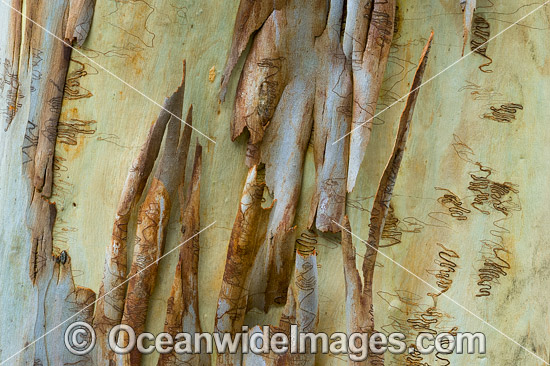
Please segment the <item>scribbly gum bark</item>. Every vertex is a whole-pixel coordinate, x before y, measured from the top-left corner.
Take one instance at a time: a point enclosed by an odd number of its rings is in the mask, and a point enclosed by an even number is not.
[[[196,271],[197,252],[196,237],[161,262],[147,313],[147,331],[214,330],[214,324],[240,332],[239,324],[272,324],[271,331],[290,331],[290,324],[297,324],[299,288],[295,284],[296,263],[305,258],[295,252],[299,235],[310,228],[317,233],[318,303],[317,332],[360,329],[408,333],[413,340],[417,330],[484,332],[491,343],[485,358],[491,364],[531,365],[538,360],[439,294],[445,294],[548,361],[547,330],[548,308],[543,289],[548,287],[550,255],[544,246],[550,233],[546,223],[550,190],[542,183],[550,180],[547,167],[549,113],[544,101],[550,99],[550,52],[547,43],[549,6],[543,7],[422,87],[406,152],[388,213],[385,196],[371,209],[406,99],[420,51],[431,28],[438,34],[424,82],[458,60],[464,41],[472,50],[543,4],[527,0],[494,2],[395,0],[399,8],[383,83],[383,59],[368,54],[368,48],[382,57],[386,49],[371,40],[371,30],[390,29],[375,13],[387,0],[265,0],[224,2],[219,0],[154,1],[4,0],[83,52],[74,51],[0,2],[0,235],[0,364],[13,355],[4,365],[113,365],[114,360],[131,364],[131,359],[115,358],[107,346],[106,332],[123,320],[137,211],[147,220],[144,200],[157,206],[170,186],[172,162],[159,171],[163,144],[174,146],[176,125],[169,125],[170,115],[131,88],[160,103],[179,86],[181,56],[200,61],[186,80],[185,109],[194,102],[196,128],[217,141],[217,145],[202,138],[201,225],[216,223],[201,235],[199,277]],[[173,248],[198,231],[197,197],[185,187],[176,204],[177,183],[170,199],[174,219],[182,202],[184,224],[155,220],[157,234],[167,225],[166,248]],[[70,356],[63,347],[63,331],[75,320],[91,321],[98,337],[94,351],[86,357]],[[263,166],[256,217],[246,210],[235,221],[248,168]],[[364,158],[357,154],[345,133],[396,101],[395,105],[376,118]],[[311,365],[311,356],[247,355],[234,361],[244,365]],[[372,357],[366,363],[387,365],[448,364],[443,357],[385,354],[385,360]],[[72,118],[93,119],[97,133],[65,145],[67,124]],[[366,248],[358,237],[373,245],[439,290],[432,289],[398,266],[369,251],[364,277],[359,266]],[[316,355],[315,365],[347,365],[346,355]],[[141,229],[139,246],[151,239],[150,254],[156,258],[162,243]],[[478,364],[478,355],[451,356],[452,366]],[[351,234],[339,229],[348,214],[358,250],[355,256]],[[91,36],[83,43],[93,5],[96,10]],[[82,309],[82,313],[37,342],[46,332]],[[365,126],[356,130],[359,141],[369,141]],[[158,354],[142,358],[141,365],[156,364]],[[355,81],[371,72],[369,88]],[[99,290],[93,315],[93,292],[76,284]],[[351,159],[361,168],[354,183]],[[160,364],[177,364],[170,355],[160,358]],[[173,97],[163,107],[176,113]],[[76,78],[82,92],[94,98],[78,98]],[[371,210],[373,215],[372,236],[368,234]],[[532,311],[521,311],[527,298]],[[342,248],[333,235],[343,235]],[[177,154],[166,154],[168,160],[177,160]],[[228,259],[228,242],[235,248]],[[365,109],[355,107],[362,97]],[[477,67],[492,60],[491,68]],[[354,118],[353,109],[366,117]],[[517,322],[508,319],[520,311]]]
[[[433,36],[433,31],[424,49],[411,86],[411,92],[407,99],[406,105],[401,117],[393,150],[389,160],[380,180],[371,211],[369,236],[366,242],[366,253],[362,263],[363,281],[356,268],[356,260],[355,249],[353,245],[351,227],[346,216],[343,221],[342,240],[342,250],[346,288],[346,318],[348,334],[359,332],[371,334],[375,331],[373,297],[373,279],[377,256],[386,218],[388,214],[395,184],[403,156],[418,94],[427,62]],[[374,354],[364,361],[349,360],[350,365],[373,365],[383,364],[383,355]]]
[[[349,61],[350,59],[355,66],[360,67],[369,31],[369,27],[374,0],[348,0],[346,3],[346,7],[345,28],[343,34],[343,51]]]
[[[232,72],[239,58],[246,47],[252,34],[261,27],[264,22],[274,10],[279,9],[285,4],[287,0],[258,0],[256,1],[241,1],[239,7],[233,33],[232,45],[229,57],[222,75],[222,86],[220,95],[220,99],[223,101],[225,97],[227,85]]]
[[[250,134],[249,143],[249,151],[257,150],[257,145],[262,141],[264,133],[272,117],[286,83],[287,77],[287,60],[279,53],[281,39],[276,34],[284,19],[281,11],[275,11],[269,17],[255,38],[241,74],[238,87],[243,92],[236,95],[234,114],[232,118],[231,129],[232,140],[234,140],[247,128]],[[251,166],[258,163],[258,157],[250,153],[247,160],[247,165]]]
[[[64,36],[65,41],[70,44],[75,42],[78,46],[82,46],[90,29],[93,16],[93,11],[96,0],[69,0],[69,11],[67,23]]]
[[[261,294],[252,299],[252,307],[267,308],[275,303],[284,304],[292,267],[293,249],[293,223],[301,185],[303,164],[307,145],[310,138],[315,88],[314,72],[315,58],[315,36],[321,34],[325,26],[327,9],[324,1],[304,2],[288,1],[272,14],[259,31],[245,64],[245,68],[239,84],[237,106],[232,124],[233,138],[247,126],[250,132],[250,140],[246,159],[247,165],[266,163],[266,182],[275,201],[267,223],[267,233],[262,245],[265,255],[259,256],[256,266],[266,281],[255,281],[254,294]],[[305,17],[303,13],[315,15]],[[253,72],[249,77],[247,71]]]

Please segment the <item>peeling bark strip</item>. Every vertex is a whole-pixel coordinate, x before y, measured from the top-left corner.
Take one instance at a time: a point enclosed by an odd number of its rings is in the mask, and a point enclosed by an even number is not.
[[[370,138],[373,123],[372,119],[376,111],[376,107],[394,33],[395,0],[374,2],[366,44],[362,42],[363,48],[354,49],[353,74],[353,123],[351,135],[348,179],[347,186],[348,193],[353,190]]]
[[[228,83],[233,70],[239,58],[246,47],[252,34],[261,27],[264,22],[274,10],[279,9],[285,4],[287,0],[248,0],[240,2],[235,24],[230,54],[224,70],[222,74],[220,100],[224,101]]]
[[[185,63],[184,61],[183,79],[181,85],[172,96],[173,100],[172,105],[173,109],[168,111],[172,114],[167,126],[165,145],[151,184],[144,201],[140,208],[137,219],[136,240],[133,259],[129,275],[128,287],[123,312],[122,323],[131,326],[137,334],[144,333],[149,299],[153,290],[158,269],[158,261],[164,250],[164,240],[170,214],[172,198],[177,191],[183,177],[182,166],[187,157],[191,131],[190,126],[185,125],[183,134],[180,138],[181,115],[184,94],[185,80]],[[129,365],[139,365],[142,354],[135,348],[130,354]],[[123,357],[127,361],[127,357]]]
[[[234,334],[241,331],[247,306],[247,302],[250,280],[251,270],[263,236],[266,232],[260,228],[261,217],[267,214],[268,210],[262,208],[261,204],[265,185],[263,167],[254,166],[249,170],[242,196],[229,243],[225,268],[218,301],[215,324],[215,332]],[[241,354],[217,354],[217,365],[239,365]]]
[[[280,42],[277,36],[277,29],[281,27],[282,16],[280,11],[274,11],[267,20],[254,40],[239,80],[238,90],[242,92],[237,93],[231,126],[231,137],[233,141],[241,134],[246,126],[250,134],[249,143],[256,146],[263,140],[264,132],[272,117],[286,83],[287,75],[287,64],[279,52]],[[247,163],[250,167],[258,162],[253,159]]]
[[[1,108],[0,113],[4,116],[5,132],[9,128],[18,110],[23,105],[19,100],[23,97],[19,88],[20,84],[19,77],[20,61],[22,41],[22,17],[21,15],[23,0],[12,0],[10,6],[16,10],[9,9],[9,22],[7,34],[7,43],[6,58],[3,62],[3,69],[0,75],[0,95],[5,97],[7,102],[6,106]]]
[[[340,40],[340,33],[344,4],[344,0],[332,0],[326,28],[322,35],[317,40],[315,46],[320,57],[316,82],[316,89],[313,113],[314,124],[312,137],[314,151],[316,190],[312,199],[308,227],[312,228],[314,224],[320,231],[339,232],[337,223],[341,222],[345,211],[347,171],[347,162],[349,158],[349,140],[346,138],[338,144],[333,144],[337,139],[349,133],[351,123],[352,91],[351,68],[345,57]]]
[[[460,0],[461,7],[464,14],[463,25],[463,43],[462,56],[463,56],[468,41],[472,26],[475,11],[476,7],[476,0]]]
[[[395,183],[403,156],[416,101],[426,66],[429,52],[433,38],[432,32],[422,54],[403,113],[401,117],[394,147],[387,165],[380,180],[371,212],[370,227],[366,251],[362,267],[364,285],[356,268],[355,250],[352,243],[350,221],[345,217],[343,223],[345,230],[342,230],[342,247],[346,288],[346,302],[347,328],[348,334],[356,332],[366,332],[370,334],[374,332],[373,287],[373,277],[378,249],[383,230],[386,217],[388,213]],[[382,357],[369,357],[365,362],[355,362],[349,359],[349,364],[354,366],[365,365],[373,365],[380,362]]]
[[[182,242],[179,257],[168,303],[164,332],[174,335],[183,332],[191,334],[202,332],[199,315],[198,286],[199,246],[199,236],[195,234],[200,230],[199,210],[200,206],[200,185],[202,158],[202,147],[197,145],[192,177],[188,188],[187,201],[183,207]],[[158,366],[188,365],[193,366],[210,366],[210,355],[206,353],[202,354],[178,354],[172,353],[159,355]]]

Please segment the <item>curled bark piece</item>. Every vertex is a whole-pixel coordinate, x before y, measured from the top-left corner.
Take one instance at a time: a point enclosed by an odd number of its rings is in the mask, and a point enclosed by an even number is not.
[[[369,32],[369,27],[374,1],[372,0],[348,0],[346,5],[347,7],[346,12],[345,27],[343,37],[343,52],[350,61],[360,67],[367,41],[367,36]]]
[[[22,106],[20,99],[22,96],[19,89],[20,84],[19,79],[20,59],[22,38],[22,15],[21,15],[23,0],[12,0],[10,5],[15,10],[9,9],[9,22],[7,36],[7,43],[6,57],[4,67],[4,73],[3,82],[0,86],[0,91],[7,101],[4,111],[3,107],[0,111],[4,116],[5,132],[9,128],[18,110]],[[3,93],[5,85],[7,85],[6,94]]]
[[[138,214],[136,236],[136,242],[132,264],[129,275],[128,287],[124,307],[122,323],[131,326],[138,334],[144,331],[149,299],[153,290],[158,269],[158,261],[164,250],[164,237],[170,215],[172,197],[180,183],[182,176],[181,168],[183,164],[179,159],[186,158],[186,154],[179,154],[178,146],[189,140],[185,136],[180,138],[181,113],[185,81],[185,63],[184,66],[184,78],[182,84],[174,94],[174,110],[170,111],[173,115],[168,124],[165,145],[149,190]],[[136,349],[130,353],[130,366],[139,365],[142,354]],[[190,128],[186,125],[183,134],[190,133]]]
[[[228,83],[232,72],[240,56],[246,47],[252,34],[261,27],[264,22],[274,10],[279,9],[285,4],[287,0],[254,0],[250,1],[241,1],[239,7],[236,18],[230,54],[223,72],[222,76],[220,96],[220,100],[224,101]]]
[[[282,19],[280,11],[273,11],[253,41],[252,47],[246,61],[238,84],[234,111],[231,126],[231,137],[234,141],[243,131],[246,126],[250,134],[250,144],[256,145],[261,142],[264,132],[272,117],[286,82],[286,59],[279,54],[278,33],[281,27],[279,23]]]
[[[471,31],[474,14],[476,7],[476,0],[460,0],[460,4],[463,12],[464,13],[463,18],[463,43],[462,56],[463,56],[469,37]]]
[[[192,177],[188,189],[187,199],[183,209],[183,219],[182,230],[183,234],[179,257],[168,303],[164,332],[174,335],[183,332],[191,334],[203,332],[201,327],[199,313],[198,288],[199,240],[197,233],[200,229],[199,211],[200,207],[200,186],[202,151],[202,147],[197,145]],[[157,365],[161,366],[184,365],[205,366],[210,365],[210,354],[183,354],[170,353],[161,354]]]
[[[360,167],[363,160],[370,137],[376,107],[394,33],[395,0],[389,0],[374,3],[367,41],[360,67],[355,65],[353,71],[353,122],[351,135],[349,165],[347,188],[349,193],[353,190]]]
[[[67,43],[72,44],[74,41],[80,47],[82,46],[87,37],[91,26],[95,4],[95,0],[70,0],[69,5],[69,11],[67,23],[65,30],[65,39]]]
[[[333,144],[340,137],[348,134],[351,123],[352,91],[351,69],[342,50],[342,46],[340,42],[340,30],[344,0],[332,0],[326,29],[320,38],[316,42],[316,46],[320,59],[316,81],[316,90],[313,114],[314,124],[312,137],[313,141],[316,176],[316,190],[312,199],[308,227],[315,225],[321,231],[338,232],[340,227],[336,223],[341,222],[345,209],[347,170],[349,155],[349,140],[347,136],[341,143]]]
[[[433,38],[432,32],[422,54],[403,113],[401,117],[393,151],[380,180],[371,212],[370,227],[366,251],[362,267],[364,282],[364,286],[355,265],[355,251],[352,243],[350,226],[347,217],[343,218],[342,245],[346,291],[347,329],[350,334],[356,332],[367,332],[371,334],[374,330],[373,287],[373,277],[378,249],[397,176],[403,156],[408,134],[414,111],[415,106],[426,65],[429,52]],[[379,357],[370,357],[367,361],[355,362],[350,360],[349,365],[373,365]]]
[[[108,362],[110,350],[107,341],[107,335],[111,328],[121,323],[126,289],[123,285],[127,274],[127,227],[133,207],[140,198],[158,155],[162,141],[170,116],[169,111],[176,110],[177,100],[182,96],[176,92],[164,102],[163,107],[157,119],[150,129],[145,143],[132,164],[125,182],[117,208],[111,242],[107,248],[106,253],[103,281],[100,287],[94,320],[98,338],[97,346],[98,352],[97,358],[99,362]]]
[[[265,233],[258,223],[262,221],[262,215],[266,215],[268,210],[263,209],[261,205],[265,185],[264,168],[255,165],[249,170],[245,185],[229,243],[225,268],[218,303],[215,324],[215,332],[234,334],[241,331],[247,306],[247,302],[251,271],[261,239]],[[218,354],[217,365],[239,365],[241,354]]]

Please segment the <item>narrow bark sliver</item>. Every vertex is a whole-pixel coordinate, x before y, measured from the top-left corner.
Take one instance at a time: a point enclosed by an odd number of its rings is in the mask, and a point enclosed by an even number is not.
[[[419,92],[427,62],[429,52],[433,38],[432,32],[422,54],[405,107],[400,119],[397,135],[392,153],[380,180],[371,212],[369,236],[366,242],[366,252],[362,266],[363,282],[356,266],[356,256],[352,241],[351,226],[346,216],[343,221],[342,240],[342,247],[346,288],[347,335],[358,332],[371,334],[375,332],[373,298],[373,278],[377,255],[386,217],[389,210],[394,187],[404,153],[416,102]],[[355,361],[350,358],[349,364],[357,366],[362,365],[376,365],[384,362],[382,355],[374,355],[363,361]]]
[[[202,166],[202,147],[197,144],[192,175],[187,192],[185,203],[182,207],[182,243],[180,248],[178,261],[168,303],[164,331],[169,334],[174,335],[181,333],[194,334],[201,333],[202,329],[199,315],[198,278],[199,256],[200,250],[198,233],[200,229],[199,211],[200,207],[200,182]],[[196,366],[207,366],[211,365],[209,353],[197,353],[183,354],[172,352],[159,355],[157,366],[183,365]],[[193,345],[196,339],[192,339]]]

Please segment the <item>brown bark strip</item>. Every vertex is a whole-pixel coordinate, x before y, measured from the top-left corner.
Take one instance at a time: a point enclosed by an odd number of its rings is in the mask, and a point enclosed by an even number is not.
[[[285,4],[287,0],[256,0],[250,1],[241,1],[239,7],[236,18],[230,54],[223,72],[221,84],[220,100],[224,101],[228,83],[233,70],[239,58],[246,47],[252,34],[261,27],[264,22],[274,10],[279,9]]]
[[[411,91],[407,99],[406,105],[400,119],[399,126],[393,151],[381,178],[379,184],[371,212],[371,217],[367,251],[363,265],[363,271],[365,275],[365,287],[364,292],[370,293],[372,290],[372,273],[374,268],[378,246],[380,241],[393,190],[399,169],[403,156],[408,134],[421,84],[427,61],[433,37],[433,32],[432,32],[424,49],[411,86]]]
[[[259,247],[260,239],[265,233],[260,226],[261,218],[269,211],[262,208],[261,204],[265,185],[263,167],[254,166],[249,170],[230,240],[222,284],[218,301],[215,324],[215,332],[234,334],[241,331],[247,306],[247,302],[251,272]],[[235,355],[227,354],[218,354],[217,365],[240,365],[240,354]]]
[[[183,211],[183,220],[182,229],[183,235],[179,258],[169,299],[164,331],[173,335],[183,332],[191,334],[202,332],[199,314],[198,287],[199,245],[199,238],[196,234],[200,229],[199,211],[200,207],[200,185],[202,154],[202,147],[197,145],[192,177],[188,188],[187,201],[182,207]],[[204,366],[210,365],[210,354],[182,354],[171,353],[167,354],[161,354],[157,366],[185,365]]]
[[[316,92],[313,113],[314,125],[312,135],[316,176],[316,190],[312,199],[308,227],[312,228],[314,224],[320,231],[338,232],[340,228],[334,222],[338,223],[342,221],[345,209],[347,170],[349,155],[349,141],[347,137],[337,144],[332,144],[342,136],[348,134],[351,123],[352,91],[351,68],[344,55],[340,38],[340,31],[343,13],[344,0],[332,0],[327,25],[323,34],[317,40],[315,45],[320,58],[316,80]]]
[[[362,59],[353,62],[353,122],[351,136],[348,180],[347,185],[348,193],[353,190],[370,138],[373,121],[371,120],[375,113],[380,90],[383,80],[394,32],[395,0],[375,2],[372,13],[366,44],[362,52],[357,52]]]
[[[55,210],[55,204],[46,201],[51,195],[53,179],[53,168],[54,152],[57,134],[57,127],[62,101],[64,85],[70,54],[70,49],[50,35],[38,29],[30,30],[32,22],[27,22],[26,34],[28,44],[35,50],[42,48],[47,49],[48,55],[41,51],[42,56],[37,52],[33,52],[31,59],[33,63],[33,70],[42,76],[31,88],[35,87],[34,94],[30,96],[30,110],[28,118],[29,124],[23,145],[24,165],[30,181],[32,194],[27,214],[29,227],[31,231],[32,239],[30,262],[30,278],[34,283],[51,254],[51,245],[44,249],[40,249],[46,237],[51,237],[51,232],[56,215],[50,213]],[[52,33],[60,35],[65,23],[63,15],[67,3],[63,0],[46,4],[41,2],[35,6],[29,6],[27,10],[31,19],[40,24],[53,24]],[[35,64],[35,58],[42,60]]]
[[[184,61],[183,79],[182,83],[174,95],[172,115],[168,124],[167,128],[165,145],[150,187],[138,214],[134,254],[129,276],[128,287],[123,311],[122,323],[130,326],[139,334],[144,331],[149,299],[154,288],[158,266],[158,261],[164,250],[164,240],[171,209],[171,199],[181,182],[182,176],[182,163],[180,159],[186,159],[189,139],[187,135],[191,133],[190,127],[186,124],[183,135],[180,139],[181,113],[183,103],[185,80],[185,63]],[[136,348],[130,353],[129,364],[133,366],[140,364],[142,354]]]
[[[355,257],[355,250],[352,243],[351,230],[347,217],[344,218],[343,225],[346,230],[342,230],[342,246],[346,287],[346,299],[347,329],[349,334],[356,332],[365,332],[370,334],[374,332],[373,287],[373,277],[378,249],[395,184],[402,159],[416,102],[427,62],[429,52],[433,38],[432,32],[422,54],[403,113],[401,117],[394,147],[389,160],[381,178],[379,184],[371,212],[370,227],[366,251],[362,267],[364,280],[363,284],[356,268]],[[349,364],[354,366],[365,365],[374,365],[381,362],[382,356],[369,357],[366,361],[356,361],[349,360]]]

